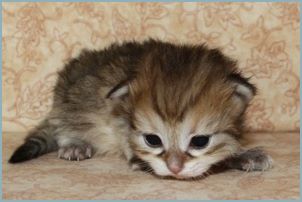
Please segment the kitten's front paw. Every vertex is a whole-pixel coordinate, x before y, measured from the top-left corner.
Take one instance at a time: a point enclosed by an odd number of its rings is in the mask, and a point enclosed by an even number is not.
[[[259,148],[255,148],[248,150],[236,155],[237,156],[232,157],[227,163],[227,164],[229,168],[242,170],[250,172],[251,171],[264,171],[269,169],[272,168],[273,163],[273,159],[262,150]]]
[[[92,154],[92,146],[88,145],[71,145],[69,146],[61,147],[58,152],[58,157],[67,160],[74,161],[78,161],[83,160],[89,158],[91,158]]]

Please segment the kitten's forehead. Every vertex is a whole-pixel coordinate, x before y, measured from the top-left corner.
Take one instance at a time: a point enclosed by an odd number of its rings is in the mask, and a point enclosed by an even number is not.
[[[236,113],[236,107],[230,98],[232,91],[229,89],[218,88],[216,89],[212,89],[206,92],[204,96],[201,96],[192,103],[187,103],[186,106],[175,106],[175,113],[169,114],[166,107],[160,108],[157,107],[158,103],[150,96],[145,95],[143,99],[137,101],[135,107],[134,119],[137,125],[139,125],[146,130],[155,131],[162,133],[167,133],[167,131],[177,131],[169,135],[177,136],[178,133],[185,134],[199,133],[208,134],[218,131],[227,130],[232,127],[232,123],[234,118],[233,114]],[[181,113],[181,119],[177,114],[180,110],[176,108],[182,108]],[[166,103],[165,106],[170,106],[170,103]]]
[[[151,107],[148,111],[145,107],[144,110],[137,109],[134,114],[134,122],[137,128],[141,130],[153,132],[158,133],[172,133],[172,135],[183,134],[192,134],[201,133],[207,134],[211,133],[217,129],[217,125],[219,125],[215,123],[215,117],[211,117],[210,114],[204,114],[203,116],[199,114],[193,110],[189,110],[185,113],[184,118],[180,121],[168,121],[164,119]]]
[[[148,57],[146,57],[137,77],[132,83],[130,87],[130,93],[132,96],[135,104],[145,102],[149,102],[152,106],[153,110],[165,120],[174,122],[181,121],[188,110],[195,104],[202,104],[206,105],[209,103],[201,102],[205,98],[207,102],[211,102],[220,99],[219,95],[226,97],[231,94],[234,87],[225,81],[228,75],[235,66],[232,61],[230,61],[219,52],[212,50],[205,51],[203,47],[196,48],[180,47],[176,48],[167,46],[164,50],[159,49]],[[225,69],[223,65],[229,66]]]

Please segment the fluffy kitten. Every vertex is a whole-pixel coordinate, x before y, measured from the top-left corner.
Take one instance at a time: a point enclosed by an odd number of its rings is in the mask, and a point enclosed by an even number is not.
[[[242,130],[243,116],[248,104],[255,94],[256,88],[245,78],[239,73],[235,62],[225,56],[218,49],[209,49],[204,45],[178,45],[153,40],[149,40],[141,43],[133,42],[112,45],[106,49],[98,51],[83,51],[79,57],[71,60],[60,73],[54,92],[54,101],[52,109],[45,120],[37,127],[30,132],[24,143],[14,153],[10,159],[9,163],[16,163],[35,158],[46,153],[58,150],[59,158],[70,160],[84,160],[97,154],[101,155],[108,154],[123,155],[134,168],[148,169],[159,176],[171,176],[177,178],[189,178],[203,175],[211,166],[224,160],[229,167],[244,170],[265,170],[271,167],[272,162],[271,158],[259,149],[245,151],[240,147],[239,140]]]

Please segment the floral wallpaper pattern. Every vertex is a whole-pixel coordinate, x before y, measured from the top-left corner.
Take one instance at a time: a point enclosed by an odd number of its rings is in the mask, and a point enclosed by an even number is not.
[[[76,57],[83,48],[98,49],[102,48],[113,42],[134,39],[141,40],[151,37],[181,43],[207,43],[211,47],[220,47],[224,53],[238,60],[238,64],[242,70],[259,88],[259,93],[255,98],[248,111],[247,122],[248,129],[254,131],[299,131],[300,115],[299,84],[300,45],[299,32],[300,17],[299,3],[185,3],[69,3],[44,3],[2,3],[3,29],[2,48],[3,58],[2,69],[3,81],[2,85],[3,97],[2,103],[3,115],[3,131],[26,131],[37,124],[46,114],[50,110],[52,99],[52,91],[56,78],[56,72],[63,67],[64,63],[72,57]]]

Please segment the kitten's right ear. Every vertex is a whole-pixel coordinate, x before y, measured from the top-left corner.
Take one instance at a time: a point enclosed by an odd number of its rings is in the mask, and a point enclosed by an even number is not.
[[[229,75],[229,79],[230,79],[235,88],[235,99],[237,103],[242,105],[243,107],[244,110],[246,107],[252,99],[256,94],[256,87],[252,84],[250,83],[248,78],[243,77],[241,74],[237,73],[232,73],[234,74]]]
[[[129,90],[128,82],[127,81],[123,81],[125,82],[122,82],[117,85],[113,88],[107,93],[106,98],[112,99],[119,98],[120,98],[128,94]]]

